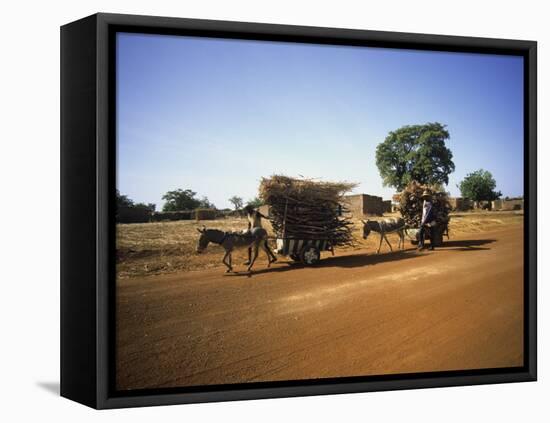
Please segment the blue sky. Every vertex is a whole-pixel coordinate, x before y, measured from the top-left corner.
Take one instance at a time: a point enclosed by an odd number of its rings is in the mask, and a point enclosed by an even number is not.
[[[375,148],[389,132],[405,125],[439,122],[447,125],[451,137],[447,144],[453,153],[456,167],[447,188],[453,195],[460,195],[456,185],[467,174],[480,168],[490,170],[504,196],[523,195],[523,59],[519,57],[475,54],[413,51],[373,48],[197,38],[189,37],[121,33],[117,39],[117,188],[135,201],[156,203],[159,210],[162,206],[161,196],[168,190],[189,188],[208,198],[219,208],[230,207],[228,198],[235,195],[248,199],[256,196],[260,178],[275,173],[360,183],[356,191],[390,198],[394,190],[383,185],[375,164]]]

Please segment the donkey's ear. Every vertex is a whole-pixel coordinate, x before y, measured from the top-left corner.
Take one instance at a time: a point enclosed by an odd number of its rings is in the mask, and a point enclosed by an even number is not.
[[[200,228],[196,228],[196,230],[200,233],[202,233],[202,230]]]
[[[364,224],[367,224],[367,221],[363,220],[360,221]]]

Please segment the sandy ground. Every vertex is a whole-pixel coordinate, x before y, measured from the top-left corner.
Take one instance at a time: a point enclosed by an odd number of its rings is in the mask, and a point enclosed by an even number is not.
[[[165,387],[399,373],[520,366],[523,360],[523,225],[513,225],[503,229],[471,235],[459,234],[436,252],[417,252],[409,248],[403,252],[375,255],[370,251],[345,252],[332,258],[328,253],[314,269],[292,265],[284,259],[270,269],[261,266],[251,278],[244,274],[224,275],[222,268],[118,280],[117,289],[117,389]]]

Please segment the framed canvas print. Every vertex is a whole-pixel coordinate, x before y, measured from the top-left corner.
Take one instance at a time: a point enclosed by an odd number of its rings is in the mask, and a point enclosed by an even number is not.
[[[92,407],[105,408],[493,383],[536,381],[536,42],[107,14],[97,14],[61,27],[61,395]]]

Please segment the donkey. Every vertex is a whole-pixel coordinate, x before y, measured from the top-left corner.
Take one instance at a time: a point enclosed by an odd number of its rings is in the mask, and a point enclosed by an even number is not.
[[[220,230],[212,229],[206,229],[204,226],[202,229],[196,228],[201,234],[196,249],[197,253],[201,253],[206,249],[208,244],[211,242],[221,245],[225,250],[225,254],[222,261],[228,268],[226,273],[233,272],[231,257],[232,251],[236,248],[251,248],[253,253],[247,270],[249,273],[258,255],[260,246],[266,253],[268,257],[268,267],[277,260],[275,256],[268,246],[267,239],[267,231],[262,228],[254,228],[247,232],[224,232]]]
[[[371,231],[373,231],[380,234],[380,241],[377,253],[379,255],[383,239],[385,240],[391,251],[393,251],[391,245],[386,236],[387,233],[397,232],[399,239],[398,248],[404,249],[404,237],[405,221],[401,218],[387,218],[382,220],[376,221],[370,220],[362,221],[364,225],[363,230],[363,239],[367,239]]]

